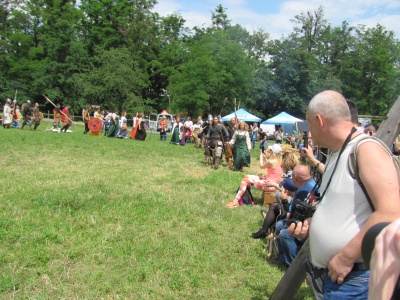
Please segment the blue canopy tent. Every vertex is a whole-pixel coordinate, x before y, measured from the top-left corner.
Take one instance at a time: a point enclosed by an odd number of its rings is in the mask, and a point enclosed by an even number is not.
[[[300,122],[304,121],[291,115],[285,112],[281,112],[281,113],[269,119],[268,119],[261,123],[262,124],[269,124],[280,125],[282,128],[284,134],[289,133],[293,133],[293,130],[296,122]]]
[[[251,114],[244,109],[241,108],[235,112],[223,117],[222,120],[223,121],[229,121],[234,117],[236,116],[237,117],[239,121],[250,122],[260,122],[263,120]]]

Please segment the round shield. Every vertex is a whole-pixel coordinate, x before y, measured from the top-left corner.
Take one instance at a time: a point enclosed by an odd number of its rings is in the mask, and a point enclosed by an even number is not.
[[[102,127],[102,123],[100,119],[96,118],[93,118],[89,120],[88,125],[89,129],[93,132],[98,132],[100,131]]]

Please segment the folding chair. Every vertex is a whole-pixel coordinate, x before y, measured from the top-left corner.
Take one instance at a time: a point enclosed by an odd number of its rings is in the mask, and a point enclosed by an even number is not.
[[[277,238],[275,234],[275,226],[271,226],[268,230],[267,232],[266,243],[265,249],[264,249],[267,253],[267,259],[278,259],[279,255],[278,242]]]
[[[266,245],[264,250],[267,252],[267,259],[277,259],[279,255],[278,244],[277,238],[275,235],[275,226],[273,225],[268,229],[266,239]],[[270,205],[276,201],[274,192],[269,192],[263,191],[262,193],[263,205],[266,206],[270,207]]]

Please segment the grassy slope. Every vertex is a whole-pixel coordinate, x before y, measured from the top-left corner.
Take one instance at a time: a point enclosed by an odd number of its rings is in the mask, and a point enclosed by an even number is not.
[[[243,174],[222,169],[216,171],[204,165],[203,152],[191,144],[183,147],[160,142],[156,134],[144,142],[82,135],[83,128],[78,126],[75,133],[61,134],[46,132],[47,124],[42,124],[37,132],[0,129],[1,154],[0,200],[0,298],[31,299],[267,299],[282,276],[283,270],[267,263],[263,251],[264,243],[250,238],[251,233],[259,228],[261,221],[259,206],[226,210],[225,205],[234,195]],[[311,298],[310,288],[303,286],[295,298],[300,299]],[[253,158],[250,172],[258,173],[257,160]],[[254,158],[258,151],[253,151]]]

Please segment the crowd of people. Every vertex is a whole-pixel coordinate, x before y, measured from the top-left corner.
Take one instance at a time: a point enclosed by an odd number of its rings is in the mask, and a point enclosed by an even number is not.
[[[133,119],[133,124],[132,129],[129,133],[127,124],[126,111],[119,112],[117,109],[112,111],[108,110],[103,110],[99,113],[99,107],[93,107],[93,111],[91,105],[86,105],[84,109],[82,109],[82,120],[84,124],[84,134],[89,134],[95,136],[104,136],[112,138],[112,137],[129,139],[145,140],[147,135],[145,122],[143,112],[142,114],[136,113]],[[67,103],[64,108],[61,108],[60,104],[55,104],[53,111],[53,130],[60,132],[68,132],[69,128],[74,122],[69,111],[70,107]]]
[[[205,122],[200,115],[194,123],[189,116],[185,121],[178,116],[174,117],[170,140],[171,144],[183,146],[193,141],[195,147],[204,148],[205,161],[216,169],[220,166],[224,153],[228,168],[243,172],[245,167],[250,166],[250,153],[259,140],[260,150],[259,166],[264,175],[245,175],[241,181],[235,197],[225,206],[232,209],[241,206],[244,194],[251,188],[274,194],[275,200],[267,210],[262,209],[263,224],[259,230],[250,235],[255,239],[265,238],[269,229],[273,230],[278,240],[279,250],[278,260],[272,262],[289,267],[305,241],[309,239],[312,269],[318,270],[314,273],[313,288],[318,299],[367,299],[369,290],[368,284],[370,276],[369,263],[363,260],[361,246],[364,236],[375,225],[381,222],[389,224],[400,217],[399,182],[398,172],[391,156],[399,154],[400,140],[396,139],[390,153],[379,143],[368,137],[376,134],[376,128],[370,124],[364,128],[359,127],[355,105],[336,91],[325,91],[316,95],[309,103],[306,116],[310,129],[306,136],[289,133],[285,136],[281,127],[275,131],[273,144],[268,144],[268,138],[255,123],[250,126],[246,123],[235,118],[224,124],[217,116],[210,116]],[[132,130],[128,132],[126,112],[122,111],[119,116],[118,110],[99,112],[99,108],[94,108],[93,115],[89,104],[82,111],[82,119],[85,125],[84,134],[103,135],[110,137],[146,140],[146,127],[144,114],[135,113]],[[381,265],[392,263],[398,255],[400,247],[400,234],[389,234],[400,225],[398,220],[396,224],[388,227],[377,241],[377,249],[374,253],[372,265],[376,270],[370,285],[374,295],[385,295],[384,299],[390,299],[388,292],[374,285],[381,280],[385,270]],[[7,98],[3,111],[3,128],[23,128],[27,125],[32,130],[36,130],[42,118],[36,102],[32,107],[28,99],[20,110],[16,103]],[[57,104],[54,109],[54,128],[65,133],[72,122],[68,104],[63,109]],[[348,160],[357,144],[358,179],[349,171]],[[167,141],[168,121],[163,116],[159,122],[160,141]],[[390,289],[394,289],[396,276],[400,274],[400,264],[396,264],[395,270],[391,269]],[[328,150],[327,156],[317,157],[313,143]],[[382,249],[383,238],[390,246],[390,260],[384,258],[385,253]],[[283,152],[283,142],[298,150]],[[93,131],[93,119],[98,120],[100,127]],[[308,145],[303,147],[305,137]],[[321,175],[313,177],[313,172]]]
[[[35,102],[32,107],[30,99],[25,102],[20,108],[15,99],[13,102],[11,99],[7,98],[3,108],[3,117],[1,120],[2,126],[7,129],[12,128],[17,128],[23,130],[25,126],[29,126],[30,130],[35,131],[38,127],[43,119],[43,114],[39,110],[39,104]]]
[[[278,129],[276,144],[268,147],[267,152],[260,155],[260,168],[268,170],[264,176],[246,175],[241,182],[237,195],[226,206],[230,208],[238,207],[245,189],[254,188],[276,193],[276,203],[271,204],[270,209],[261,211],[264,219],[260,230],[251,235],[256,239],[266,237],[267,230],[273,227],[278,241],[279,257],[275,262],[289,267],[307,238],[310,244],[312,285],[317,299],[368,299],[371,289],[370,299],[391,299],[392,294],[400,294],[393,290],[399,283],[400,264],[394,262],[399,256],[397,251],[400,247],[400,234],[393,234],[393,228],[398,228],[398,221],[388,228],[376,242],[378,248],[374,253],[370,271],[361,254],[361,244],[366,233],[372,227],[381,222],[391,223],[400,217],[399,178],[399,170],[391,156],[398,153],[399,140],[397,138],[390,152],[374,139],[368,137],[376,133],[375,127],[369,125],[364,128],[359,128],[354,108],[342,95],[334,91],[325,91],[312,98],[307,109],[307,118],[310,128],[310,141],[315,141],[318,146],[329,150],[327,158],[320,160],[314,154],[312,144],[299,150],[309,166],[294,161],[289,165],[294,166],[290,175],[280,176],[283,172],[284,159],[281,154],[280,143],[284,140]],[[348,166],[353,151],[356,151],[358,178],[354,177]],[[316,183],[310,172],[310,167],[323,175]],[[386,270],[391,277],[387,284],[383,283]],[[388,244],[388,255],[383,251],[384,243]],[[372,280],[369,284],[370,272]],[[381,287],[388,286],[388,290]]]

